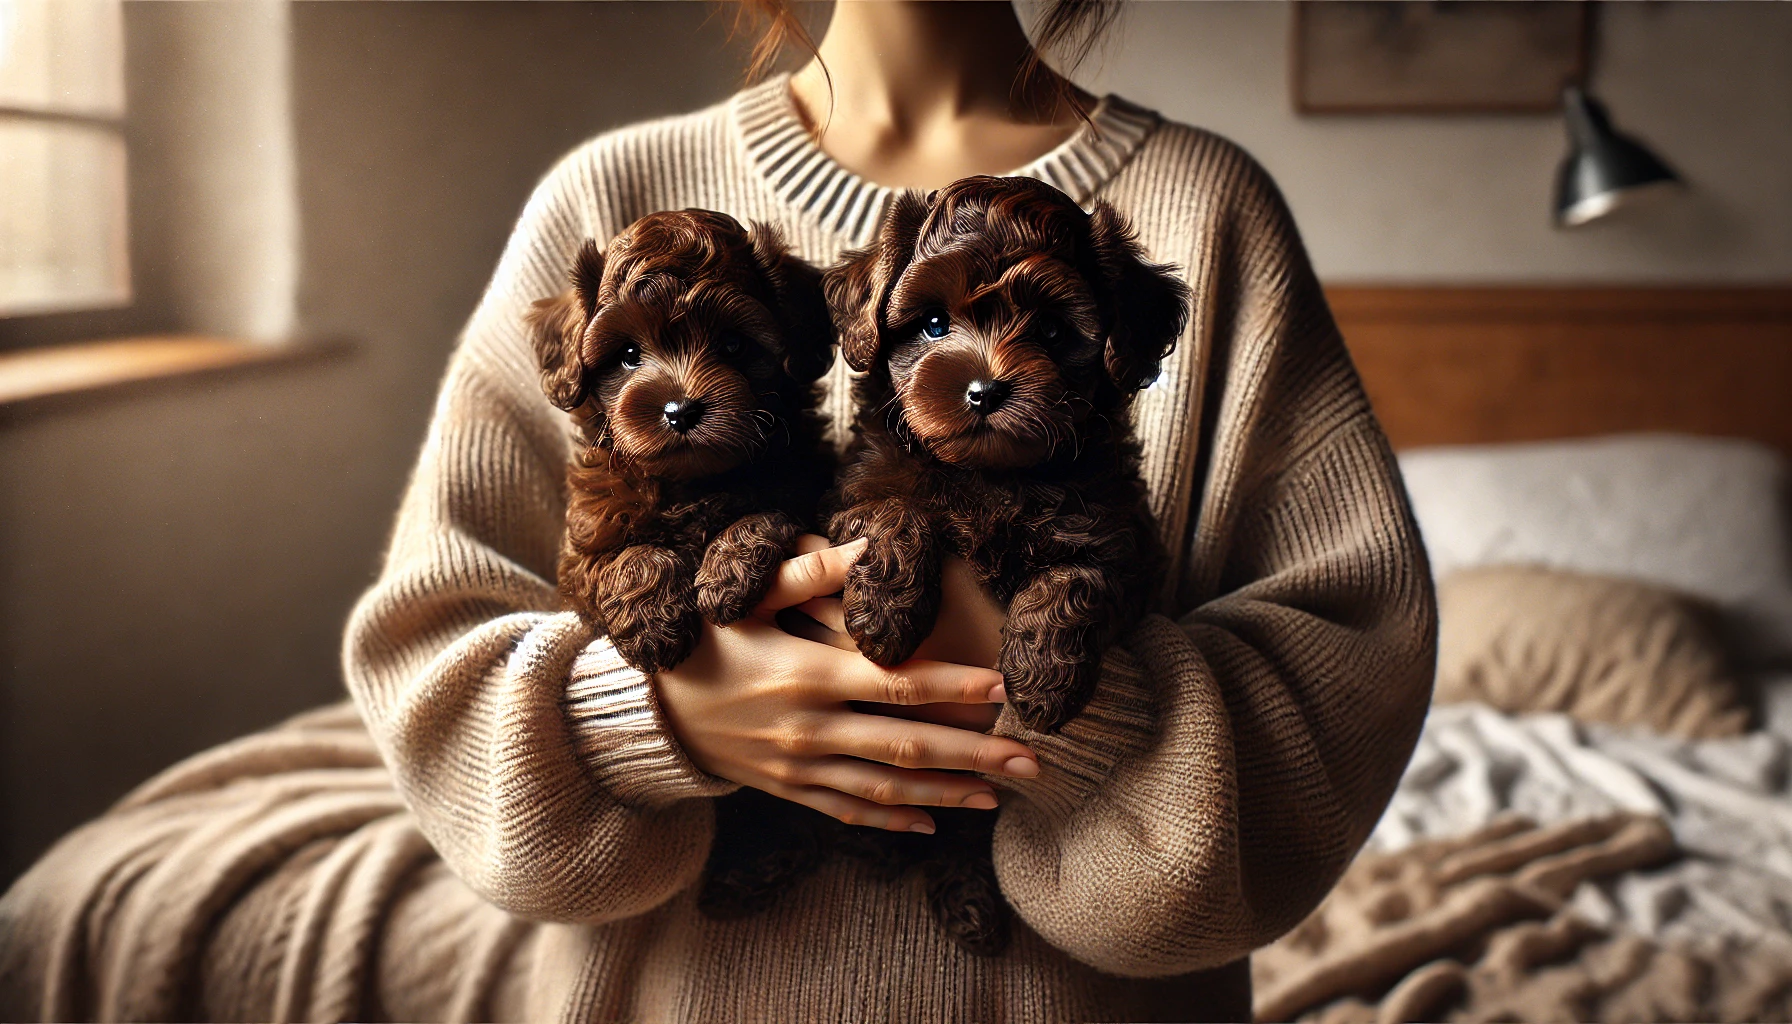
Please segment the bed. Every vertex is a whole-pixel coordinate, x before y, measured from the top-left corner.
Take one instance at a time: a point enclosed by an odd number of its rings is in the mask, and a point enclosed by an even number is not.
[[[1410,766],[1367,848],[1323,906],[1252,961],[1259,1020],[1792,1020],[1792,470],[1792,292],[1785,289],[1357,289],[1334,289],[1333,306],[1400,461],[1440,589],[1440,658],[1436,701]]]

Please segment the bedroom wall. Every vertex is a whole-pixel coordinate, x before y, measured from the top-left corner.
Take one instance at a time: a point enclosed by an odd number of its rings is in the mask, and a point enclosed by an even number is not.
[[[1273,173],[1287,196],[1322,277],[1336,282],[1784,282],[1792,279],[1792,5],[1780,3],[1601,3],[1592,90],[1607,102],[1618,125],[1652,145],[1693,186],[1685,198],[1564,233],[1550,225],[1552,177],[1567,148],[1559,116],[1296,116],[1288,99],[1289,3],[1131,3],[1119,34],[1082,76],[1093,88],[1118,92],[1185,122],[1209,128],[1244,145]]]

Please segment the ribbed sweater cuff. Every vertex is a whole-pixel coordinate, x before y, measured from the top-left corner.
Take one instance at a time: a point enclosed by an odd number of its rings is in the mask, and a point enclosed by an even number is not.
[[[1061,822],[1093,796],[1118,764],[1147,748],[1155,725],[1155,708],[1151,688],[1137,656],[1116,645],[1105,655],[1097,691],[1084,711],[1054,735],[1031,731],[1008,706],[1004,708],[992,732],[1023,742],[1038,755],[1042,773],[1031,780],[989,776],[987,780],[1022,796]]]
[[[578,749],[607,791],[627,805],[659,808],[685,798],[723,796],[737,788],[737,784],[706,774],[691,761],[669,731],[652,679],[627,664],[604,638],[593,641],[574,661],[564,703]]]

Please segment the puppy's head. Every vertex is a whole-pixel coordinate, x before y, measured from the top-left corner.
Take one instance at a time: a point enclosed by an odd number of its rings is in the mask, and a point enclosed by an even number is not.
[[[905,193],[894,204],[873,244],[846,257],[824,277],[829,304],[841,333],[842,354],[853,368],[888,375],[897,427],[942,460],[976,468],[1021,468],[1045,461],[1060,445],[1074,445],[1092,421],[1129,403],[1134,393],[1151,382],[1187,319],[1188,290],[1163,267],[1148,263],[1124,218],[1102,200],[1087,214],[1059,190],[1032,178],[971,177],[928,195]]]
[[[686,480],[715,474],[752,460],[780,430],[782,421],[810,407],[809,389],[832,361],[832,332],[817,270],[790,254],[775,228],[757,224],[749,232],[729,216],[704,210],[654,213],[634,223],[602,250],[590,240],[580,249],[571,271],[573,287],[557,297],[537,301],[528,318],[548,398],[581,420],[588,443],[604,447],[645,475]]]

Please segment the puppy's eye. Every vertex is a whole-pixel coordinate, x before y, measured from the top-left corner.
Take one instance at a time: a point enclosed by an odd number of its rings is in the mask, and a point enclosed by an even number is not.
[[[630,370],[638,369],[642,361],[642,355],[639,346],[630,344],[622,349],[619,358],[620,365],[624,368]]]
[[[737,356],[744,350],[746,342],[743,336],[737,332],[730,331],[723,334],[720,339],[719,344],[720,352],[727,357]]]
[[[937,339],[946,336],[950,330],[950,321],[946,312],[941,309],[932,309],[923,314],[921,320],[921,333],[928,338]]]
[[[1056,318],[1049,316],[1043,316],[1038,321],[1037,331],[1044,340],[1051,341],[1057,339],[1061,332],[1060,322]]]

